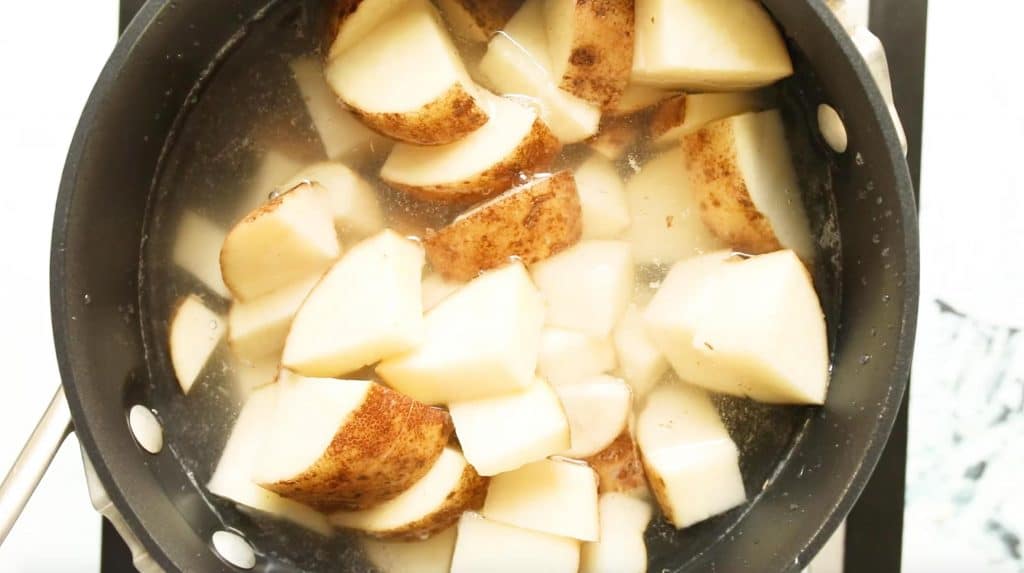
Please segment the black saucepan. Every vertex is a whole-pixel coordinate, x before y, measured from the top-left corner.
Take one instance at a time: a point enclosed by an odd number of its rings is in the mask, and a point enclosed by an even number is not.
[[[200,492],[211,469],[196,460],[215,457],[222,446],[212,431],[187,413],[153,332],[158,320],[147,314],[152,281],[146,267],[162,254],[150,246],[161,231],[160,202],[175,191],[166,176],[184,148],[202,156],[201,145],[187,136],[207,98],[231,98],[231,93],[215,94],[219,75],[247,72],[272,83],[275,47],[266,41],[283,27],[302,27],[305,12],[300,0],[265,3],[248,0],[153,0],[145,4],[118,43],[89,100],[72,143],[58,197],[53,230],[51,276],[53,328],[63,384],[77,434],[101,484],[151,557],[166,570],[197,571],[232,570],[211,548],[211,533],[226,527],[238,528],[257,550],[256,571],[362,570],[360,557],[342,537],[325,542],[294,528],[255,520]],[[648,531],[652,571],[788,571],[803,568],[851,508],[877,462],[904,394],[911,358],[918,292],[918,239],[913,193],[895,127],[865,64],[843,29],[820,0],[763,0],[788,37],[798,73],[781,86],[786,121],[801,127],[793,139],[803,186],[827,255],[816,276],[830,317],[834,363],[828,401],[823,408],[768,408],[720,401],[741,448],[749,504],[680,533],[656,523]],[[128,410],[138,403],[153,409],[165,430],[165,448],[154,456],[139,448],[128,428]],[[850,144],[845,154],[830,151],[815,128],[815,111],[822,102],[835,107],[845,122]]]

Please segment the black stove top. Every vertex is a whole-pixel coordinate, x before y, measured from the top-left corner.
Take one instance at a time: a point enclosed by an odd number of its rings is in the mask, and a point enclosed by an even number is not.
[[[882,573],[899,572],[901,562],[907,434],[907,406],[905,398],[886,448],[870,481],[847,520],[844,557],[844,571],[852,573],[867,571]],[[927,0],[871,0],[870,28],[886,45],[896,105],[901,117],[908,141],[908,163],[915,190],[919,193],[925,52],[927,21]],[[129,550],[110,523],[104,520],[102,534],[101,573],[134,573]],[[122,31],[145,1],[141,0],[120,0],[119,26]]]

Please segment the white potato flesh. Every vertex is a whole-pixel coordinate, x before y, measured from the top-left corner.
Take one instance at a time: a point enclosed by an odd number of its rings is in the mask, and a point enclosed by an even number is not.
[[[336,230],[343,238],[362,238],[384,230],[384,217],[376,194],[371,184],[350,168],[339,162],[330,161],[316,163],[302,169],[287,181],[281,188],[292,188],[304,182],[314,182],[319,184],[325,194],[326,202],[333,213]]]
[[[523,390],[532,385],[538,356],[543,318],[543,306],[539,294],[520,262],[483,274],[439,303],[425,316],[425,336],[421,345],[407,353],[383,361],[375,370],[391,387],[415,399],[428,404],[445,404],[490,397]]]
[[[648,502],[623,493],[611,492],[600,495],[599,504],[600,528],[600,541],[584,543],[581,552],[580,573],[644,573],[647,569],[647,553],[644,538],[644,532],[652,516],[652,509]]]
[[[231,295],[222,279],[219,260],[220,248],[228,232],[205,217],[192,211],[184,211],[175,232],[172,258],[175,264],[188,272],[217,295],[227,298]]]
[[[246,188],[235,210],[235,219],[239,219],[258,207],[267,203],[272,193],[286,191],[282,185],[297,172],[304,167],[304,162],[284,151],[276,149],[270,149],[262,157],[256,170],[246,184]]]
[[[614,370],[616,364],[614,348],[609,337],[600,337],[565,329],[548,327],[542,332],[537,371],[538,375],[556,386],[573,384],[593,376]]]
[[[642,400],[669,368],[668,362],[654,344],[647,332],[642,313],[636,305],[631,304],[625,312],[613,332],[613,342],[621,374],[631,388],[634,395],[638,401]]]
[[[205,306],[197,295],[189,295],[178,306],[171,319],[169,329],[169,346],[172,365],[178,382],[184,393],[188,393],[227,330],[223,318]]]
[[[425,0],[409,0],[404,7],[350,48],[327,64],[326,77],[331,87],[345,103],[363,113],[382,114],[398,114],[416,112],[435,102],[441,101],[450,90],[458,86],[471,95],[475,90],[457,51],[434,8]]]
[[[599,108],[559,88],[560,78],[553,76],[544,22],[544,11],[543,0],[527,0],[508,23],[504,30],[491,38],[486,53],[480,63],[479,69],[487,86],[499,93],[514,94],[527,97],[540,108],[540,117],[561,142],[567,144],[584,140],[597,132],[601,114]]]
[[[613,110],[605,113],[612,115],[625,115],[634,113],[643,110],[671,97],[678,94],[677,92],[652,86],[635,84],[629,84],[620,97]]]
[[[634,57],[632,76],[633,82],[663,87],[699,91],[745,89],[761,87],[793,74],[792,64],[784,40],[764,7],[756,0],[635,0],[636,19]]]
[[[569,424],[557,395],[545,381],[538,379],[524,391],[492,398],[449,404],[449,411],[465,457],[481,476],[491,476],[516,469],[568,448],[571,444]]]
[[[635,261],[639,264],[666,264],[725,247],[723,243],[707,228],[701,218],[699,206],[690,183],[684,159],[677,148],[666,152],[651,159],[626,183],[626,195],[632,223],[626,235],[631,245]]]
[[[654,113],[651,126],[654,145],[665,146],[675,144],[684,136],[693,133],[708,124],[728,117],[754,111],[763,105],[763,96],[755,92],[732,92],[724,93],[685,94],[664,103]],[[663,110],[668,113],[658,115]]]
[[[323,72],[323,66],[317,58],[305,56],[292,61],[290,65],[296,83],[314,127],[318,133],[326,155],[329,159],[350,161],[362,163],[375,156],[385,154],[391,146],[390,140],[367,127],[349,111],[343,107],[326,82]]]
[[[489,520],[473,512],[467,512],[460,518],[455,549],[450,573],[519,573],[528,572],[561,573],[574,573],[578,571],[580,555],[580,542],[574,539],[521,528]]]
[[[308,296],[296,315],[284,349],[283,364],[296,372],[309,376],[339,376],[412,349],[422,341],[424,328],[420,287],[425,255],[420,245],[388,229],[355,245],[328,271]]]
[[[571,447],[559,453],[563,456],[580,459],[596,454],[612,443],[627,426],[632,407],[632,396],[630,388],[623,380],[609,376],[600,375],[585,380],[579,383],[555,388],[563,407],[570,425]]]
[[[331,531],[325,515],[307,506],[260,487],[252,479],[252,473],[263,451],[263,447],[269,427],[268,423],[276,407],[279,388],[274,384],[254,391],[245,403],[234,425],[208,486],[210,492],[246,507],[283,519],[287,519],[323,535],[328,535]]]
[[[243,399],[248,396],[255,390],[273,383],[277,379],[280,368],[280,357],[272,355],[260,359],[252,360],[237,358],[232,362],[231,370],[232,378],[232,391],[238,396]]]
[[[451,566],[452,558],[456,542],[457,527],[453,526],[422,541],[393,541],[364,538],[362,542],[364,551],[371,562],[383,573],[448,573]]]
[[[356,8],[343,19],[328,51],[328,60],[333,59],[365,37],[375,28],[399,11],[410,0],[353,0],[347,4]]]
[[[652,391],[636,422],[637,443],[641,451],[648,479],[666,518],[678,528],[686,527],[742,504],[747,499],[739,467],[739,453],[705,390],[675,382],[662,385]]]
[[[488,519],[531,530],[587,541],[596,541],[599,535],[598,510],[598,479],[596,473],[586,464],[569,460],[545,459],[525,466],[514,471],[503,473],[492,478],[481,514]]]
[[[231,230],[223,244],[220,257],[222,275],[225,283],[238,300],[247,301],[272,292],[304,278],[325,271],[340,254],[340,246],[335,230],[332,216],[318,185],[305,184],[280,196],[249,214]]]
[[[717,253],[677,264],[670,272],[644,314],[648,334],[682,379],[717,392],[747,397],[767,403],[802,404],[824,404],[828,381],[828,351],[825,319],[809,273],[797,256],[788,250],[747,258],[731,257],[726,253]]]
[[[535,265],[532,272],[534,281],[544,297],[547,311],[547,323],[552,326],[575,330],[595,336],[608,336],[628,305],[633,288],[634,276],[633,260],[629,244],[621,241],[591,240],[580,242],[575,246]]]
[[[631,219],[622,179],[611,162],[598,154],[593,154],[574,171],[574,175],[581,206],[583,222],[583,239],[617,239],[629,228]]]
[[[428,312],[453,293],[460,289],[465,283],[447,280],[439,274],[430,274],[424,278],[421,286],[422,294],[422,302],[424,312]]]
[[[381,169],[381,177],[385,180],[409,186],[423,187],[448,184],[472,180],[513,155],[521,143],[530,135],[537,116],[530,108],[505,98],[484,96],[482,100],[489,109],[489,119],[487,123],[459,140],[445,145],[421,146],[401,143],[396,144]]]
[[[283,347],[293,318],[306,297],[320,279],[320,275],[313,275],[274,292],[247,302],[237,302],[233,304],[228,316],[229,342],[233,351],[243,359],[253,361],[269,357],[278,358]]]

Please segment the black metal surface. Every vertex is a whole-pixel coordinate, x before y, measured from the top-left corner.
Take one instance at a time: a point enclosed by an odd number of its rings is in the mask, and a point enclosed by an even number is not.
[[[225,569],[204,541],[218,524],[205,505],[195,503],[194,487],[169,455],[150,456],[140,451],[129,436],[125,421],[126,406],[134,401],[144,370],[136,318],[138,257],[146,198],[161,149],[186,96],[204,69],[255,8],[248,2],[205,3],[178,0],[176,10],[167,9],[168,2],[149,2],[117,46],[87,106],[70,151],[56,211],[51,270],[55,341],[61,370],[80,437],[112,499],[153,556],[168,569],[200,571]],[[810,560],[851,506],[878,459],[902,396],[911,356],[917,301],[917,235],[911,186],[881,99],[850,42],[822,5],[773,0],[766,3],[820,76],[809,91],[840,110],[850,132],[850,152],[832,159],[842,243],[844,296],[829,404],[809,418],[782,467],[751,504],[737,527],[689,559],[687,571],[796,571]],[[260,559],[256,570],[288,570]],[[871,238],[877,233],[890,252],[886,258]],[[871,183],[880,203],[861,196]],[[93,304],[85,306],[83,294],[89,294]]]

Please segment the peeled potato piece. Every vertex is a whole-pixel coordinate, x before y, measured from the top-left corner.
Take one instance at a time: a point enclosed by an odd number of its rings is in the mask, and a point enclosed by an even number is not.
[[[650,117],[649,132],[655,145],[667,145],[675,143],[683,137],[697,131],[709,123],[735,115],[757,110],[762,104],[762,96],[755,92],[733,92],[729,93],[682,94],[661,102],[655,109]]]
[[[497,96],[486,96],[490,110],[488,123],[452,144],[436,146],[396,145],[382,167],[380,175],[385,183],[421,199],[445,202],[466,203],[486,198],[509,189],[521,181],[521,177],[546,169],[560,150],[560,144],[534,111],[516,102]]]
[[[526,264],[535,263],[561,251],[578,241],[582,232],[580,202],[572,172],[562,171],[551,176],[538,179],[510,190],[460,215],[451,223],[434,233],[428,234],[424,242],[427,255],[433,268],[449,279],[470,280],[482,271],[506,265],[514,256]]]
[[[629,430],[624,430],[614,441],[598,453],[584,459],[599,475],[599,493],[618,492],[640,497],[646,497],[649,492],[647,487],[643,464],[634,439]]]
[[[477,89],[467,73],[459,55],[436,11],[427,0],[409,0],[406,5],[361,40],[329,61],[326,66],[326,78],[331,87],[362,121],[375,130],[399,140],[420,145],[441,145],[458,140],[488,122],[488,113],[477,99]]]
[[[556,390],[570,424],[571,447],[559,453],[563,456],[573,458],[584,458],[598,453],[611,444],[626,427],[632,408],[632,395],[629,387],[623,380],[609,376],[599,375],[574,384],[557,387]]]
[[[458,450],[449,447],[445,449],[424,477],[398,496],[369,509],[355,512],[336,512],[330,516],[330,523],[337,527],[359,530],[377,538],[422,538],[447,528],[455,523],[464,511],[480,509],[487,492],[488,479],[477,474]]]
[[[270,429],[254,474],[256,483],[281,495],[324,511],[365,509],[396,497],[423,477],[442,453],[452,430],[451,419],[444,411],[426,406],[376,383],[365,381],[302,377],[284,370],[278,380],[279,400],[274,413],[265,420]]]
[[[829,360],[825,320],[811,277],[803,264],[791,250],[745,258],[720,252],[682,262],[673,267],[644,313],[644,318],[651,341],[663,352],[681,379],[717,392],[752,398],[761,402],[795,404],[823,404],[827,392]]]
[[[498,475],[493,478],[481,513],[488,519],[524,528],[587,541],[596,541],[598,537],[598,509],[597,476],[593,470],[585,464],[569,460],[545,459],[530,464],[513,471]]]
[[[679,383],[670,383],[659,387],[651,393],[637,420],[637,440],[651,487],[666,519],[678,528],[683,528],[728,510],[745,502],[746,496],[739,465],[739,452],[705,391]]]
[[[554,78],[559,80],[561,88],[604,109],[613,108],[629,81],[633,58],[634,0],[593,0],[585,2],[574,0],[547,0],[545,6],[545,21]]]
[[[317,182],[323,190],[328,205],[333,214],[336,229],[341,236],[348,238],[362,238],[373,234],[384,229],[384,217],[375,192],[371,184],[350,168],[339,162],[329,161],[312,164],[295,173],[282,187],[293,188],[304,182]]]
[[[255,484],[252,479],[252,472],[260,458],[268,429],[267,420],[272,416],[277,404],[279,389],[277,385],[269,385],[254,391],[245,403],[235,423],[207,488],[212,494],[229,499],[245,508],[249,508],[283,519],[287,519],[323,535],[328,535],[332,532],[325,515],[308,506],[284,497]]]
[[[601,496],[599,500],[600,530],[600,541],[582,544],[580,573],[644,573],[647,569],[647,553],[644,537],[644,532],[652,516],[652,509],[647,502],[619,493],[609,493]]]
[[[574,384],[594,376],[613,370],[616,364],[614,348],[609,337],[594,336],[570,330],[548,327],[542,333],[537,369],[537,374],[555,386]]]
[[[303,183],[297,187],[276,197],[249,214],[230,231],[221,248],[220,263],[224,282],[239,301],[247,301],[269,293],[309,276],[323,272],[341,253],[331,213],[325,202],[323,190],[316,184]]]
[[[613,340],[616,354],[622,376],[629,384],[637,400],[644,398],[655,384],[668,369],[668,363],[647,333],[642,313],[635,305],[630,305],[613,331]]]
[[[189,295],[179,305],[171,317],[169,331],[169,347],[172,364],[177,379],[184,393],[188,393],[223,336],[226,329],[222,318],[204,305],[201,299],[195,295]]]
[[[431,310],[450,295],[460,289],[465,283],[444,279],[440,274],[432,274],[424,278],[421,286],[423,311],[427,312]]]
[[[575,170],[574,175],[581,206],[583,221],[583,239],[612,239],[620,237],[630,225],[630,216],[623,183],[613,164],[604,158],[595,154],[588,158]]]
[[[375,28],[395,14],[408,3],[408,0],[331,0],[323,2],[322,7],[326,9],[326,38],[328,47],[327,60],[334,58],[364,38]]]
[[[457,526],[453,526],[424,540],[380,540],[368,538],[363,539],[363,549],[370,561],[383,573],[449,573],[456,541]]]
[[[756,0],[636,0],[636,28],[632,77],[634,82],[668,88],[713,91],[748,89],[763,86],[793,74],[793,68],[784,40],[764,7]]]
[[[439,0],[438,5],[455,35],[473,42],[487,42],[493,34],[501,30],[512,17],[521,4],[521,0]]]
[[[814,261],[816,250],[801,196],[799,183],[786,137],[782,118],[778,109],[735,116],[711,124],[683,139],[684,155],[702,218],[709,228],[732,248],[750,254],[766,253],[784,248],[793,250],[806,262]]]
[[[355,245],[328,271],[310,293],[297,312],[285,344],[282,362],[285,367],[307,376],[333,376],[342,375],[378,361],[414,349],[422,340],[424,329],[420,288],[424,254],[419,244],[386,230]]]
[[[224,283],[221,275],[219,258],[220,248],[226,236],[226,231],[210,220],[192,211],[184,211],[175,232],[173,258],[174,263],[191,274],[212,291],[222,297],[229,297],[230,293]]]
[[[460,518],[455,549],[450,573],[519,573],[528,572],[561,573],[574,573],[578,571],[580,555],[580,541],[573,539],[520,528],[486,519],[473,512],[467,512]]]
[[[314,275],[271,293],[247,302],[234,302],[228,316],[229,342],[233,351],[243,359],[253,361],[271,357],[276,361],[284,345],[293,318],[306,297],[321,277]]]

